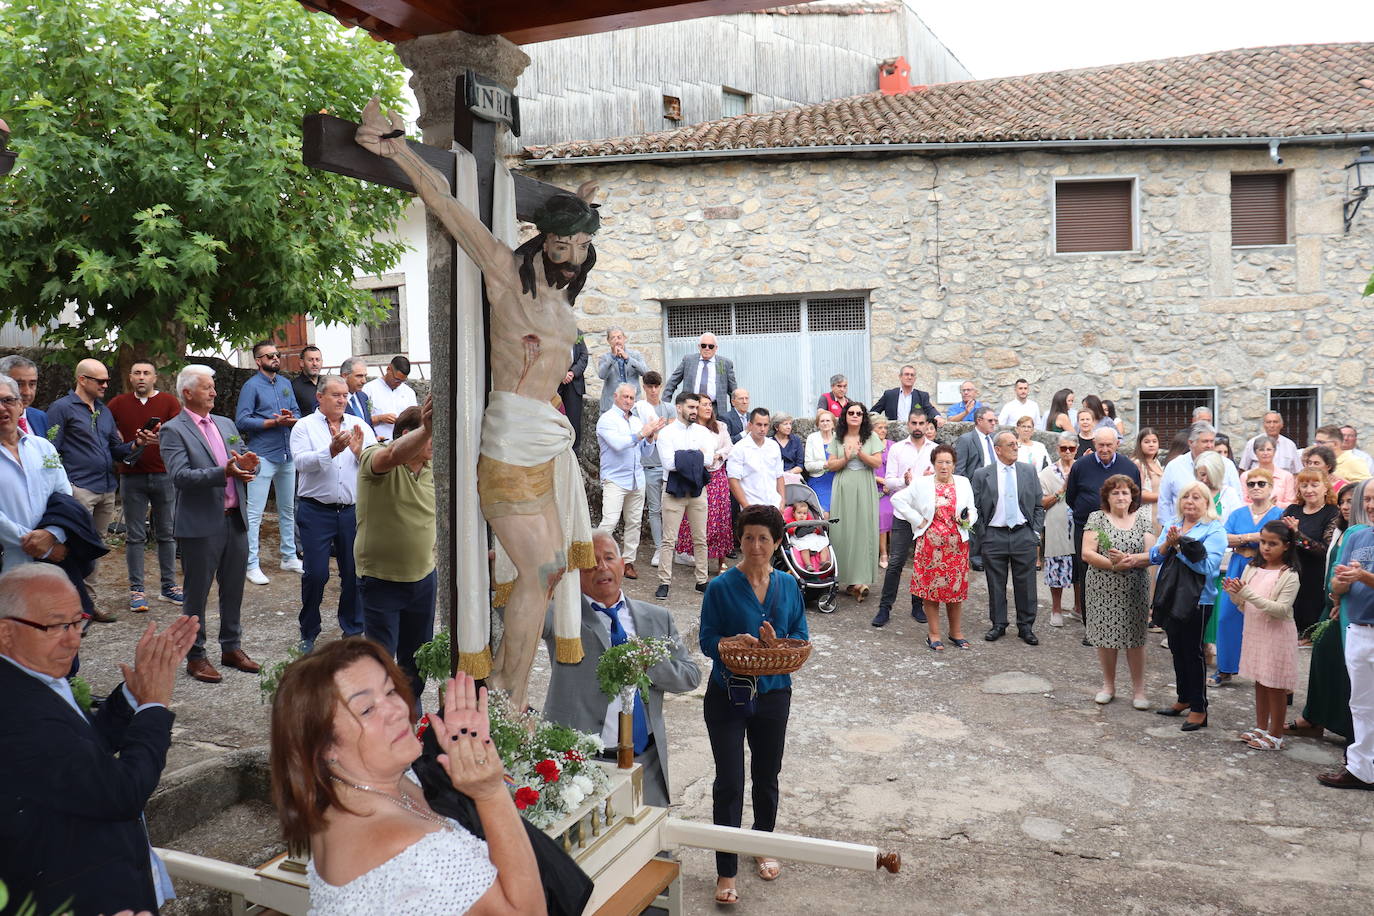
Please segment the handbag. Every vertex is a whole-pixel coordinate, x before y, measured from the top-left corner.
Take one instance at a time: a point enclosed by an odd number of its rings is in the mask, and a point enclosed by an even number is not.
[[[1161,627],[1170,621],[1186,621],[1202,613],[1199,602],[1204,588],[1205,576],[1182,563],[1183,558],[1199,563],[1206,558],[1206,547],[1201,541],[1188,537],[1182,537],[1176,549],[1166,558],[1156,579],[1154,598],[1151,607],[1154,624]]]

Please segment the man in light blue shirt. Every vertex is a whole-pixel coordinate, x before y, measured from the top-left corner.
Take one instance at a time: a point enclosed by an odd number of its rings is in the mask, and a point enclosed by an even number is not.
[[[973,422],[981,410],[990,406],[978,399],[976,385],[971,381],[964,381],[960,386],[961,402],[955,404],[946,410],[946,417],[951,420],[958,421]]]
[[[645,476],[642,462],[656,447],[656,434],[668,422],[660,416],[645,422],[635,411],[635,386],[622,382],[614,391],[614,406],[599,417],[596,429],[600,452],[600,476],[602,488],[602,516],[597,528],[611,534],[619,520],[624,524],[622,555],[626,562],[625,577],[637,580],[634,564],[638,549],[645,492]]]
[[[24,413],[18,385],[8,376],[0,376],[0,545],[3,549],[3,571],[64,551],[65,531],[55,526],[34,531],[44,513],[49,497],[56,491],[72,496],[72,489],[55,447],[43,437],[20,432],[17,419]]]
[[[1195,459],[1205,452],[1214,450],[1216,430],[1208,422],[1195,422],[1189,428],[1189,452],[1174,458],[1165,468],[1161,480],[1156,511],[1156,521],[1162,531],[1167,531],[1170,526],[1177,522],[1177,501],[1182,488],[1195,479]],[[1234,470],[1234,465],[1227,461],[1224,465]],[[1239,490],[1238,476],[1234,486]],[[1226,482],[1231,483],[1229,471]]]
[[[272,341],[259,341],[252,349],[259,372],[244,383],[239,395],[235,419],[236,426],[246,439],[247,448],[258,456],[260,463],[258,474],[248,485],[248,544],[247,581],[264,586],[269,580],[259,569],[259,530],[269,491],[275,486],[282,570],[303,573],[303,565],[296,555],[295,528],[295,469],[290,450],[291,431],[297,420],[298,403],[292,383],[280,374],[280,357],[277,346]]]

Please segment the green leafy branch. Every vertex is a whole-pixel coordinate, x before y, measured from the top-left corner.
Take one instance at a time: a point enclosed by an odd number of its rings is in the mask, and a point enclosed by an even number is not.
[[[646,703],[651,684],[647,672],[655,665],[670,658],[673,650],[673,640],[661,637],[635,637],[620,645],[611,647],[603,653],[598,663],[596,672],[599,687],[607,697],[614,698],[631,688],[637,688]]]

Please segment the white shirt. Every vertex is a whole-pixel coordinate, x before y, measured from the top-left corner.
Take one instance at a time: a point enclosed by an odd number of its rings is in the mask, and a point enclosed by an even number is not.
[[[992,527],[1013,527],[1027,521],[1022,515],[1019,507],[1016,474],[1017,461],[1010,465],[1006,465],[999,460],[995,464],[998,493],[997,505],[992,518],[988,524]]]
[[[761,445],[756,444],[751,434],[745,434],[734,446],[727,463],[728,478],[739,480],[747,501],[745,505],[767,505],[780,508],[782,497],[778,487],[778,480],[784,475],[780,447],[772,437],[766,437]]]
[[[661,400],[657,405],[651,404],[645,399],[638,400],[633,408],[644,424],[660,417],[672,421],[677,416],[673,406]],[[655,448],[648,451],[642,458],[642,466],[646,468],[656,468],[661,466],[657,450]]]
[[[640,438],[639,434],[645,422],[632,410],[628,415],[618,407],[613,406],[598,418],[596,432],[600,450],[600,478],[604,481],[609,481],[627,490],[643,490],[645,481],[641,457],[654,451],[654,443]]]
[[[699,358],[693,369],[692,375],[687,390],[708,396],[714,399],[716,395],[716,364],[714,356],[708,360],[703,360]],[[727,405],[717,405],[722,409]],[[702,362],[706,362],[703,368]]]
[[[1032,439],[1029,443],[1023,443],[1018,440],[1018,460],[1028,464],[1038,473],[1050,463],[1048,453],[1044,445]]]
[[[361,390],[369,397],[371,414],[399,414],[408,407],[417,406],[418,402],[415,390],[403,382],[392,390],[383,377],[379,377],[368,381]],[[390,439],[394,424],[377,423],[374,428],[376,436],[381,439]]]
[[[999,425],[1014,427],[1019,419],[1024,416],[1029,416],[1034,420],[1036,429],[1042,428],[1043,416],[1036,402],[1028,399],[1025,403],[1015,398],[1002,407],[998,419]]]
[[[883,474],[885,492],[896,493],[907,487],[905,476],[907,471],[911,471],[913,480],[931,473],[931,454],[936,446],[931,440],[923,438],[920,446],[914,445],[909,437],[904,440],[894,444],[889,451]]]
[[[718,435],[699,423],[684,424],[680,419],[676,419],[659,432],[657,436],[659,458],[665,473],[676,470],[675,454],[678,450],[695,449],[700,451],[703,457],[703,467],[709,467],[718,449],[719,441]]]
[[[352,505],[356,503],[357,480],[359,463],[351,448],[346,447],[335,456],[329,455],[332,438],[327,418],[319,409],[298,421],[292,429],[290,443],[297,474],[297,495],[333,505]],[[362,429],[362,449],[377,444],[377,437],[366,423],[351,414],[344,414],[341,419],[341,429],[351,431],[355,426]]]
[[[904,391],[899,388],[898,403],[898,408],[896,422],[905,423],[909,418],[914,397],[914,388],[909,392]]]

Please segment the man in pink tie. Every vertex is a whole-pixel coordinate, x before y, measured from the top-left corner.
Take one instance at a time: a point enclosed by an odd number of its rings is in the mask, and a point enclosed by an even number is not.
[[[211,413],[216,397],[212,368],[202,365],[188,365],[177,377],[176,388],[185,410],[162,425],[159,440],[161,455],[177,494],[174,533],[182,556],[184,601],[182,614],[199,618],[200,626],[186,664],[189,676],[206,683],[219,683],[222,678],[205,654],[206,609],[210,585],[219,580],[221,664],[254,675],[261,669],[241,648],[240,610],[247,565],[247,484],[256,474],[259,458],[250,451],[240,452],[241,440],[231,419]]]

